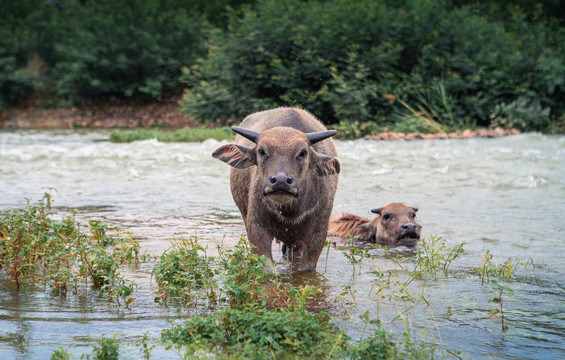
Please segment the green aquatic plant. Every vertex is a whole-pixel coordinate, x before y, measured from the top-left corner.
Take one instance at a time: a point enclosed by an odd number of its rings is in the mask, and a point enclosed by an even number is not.
[[[415,256],[411,260],[415,267],[414,272],[424,276],[431,274],[436,277],[438,271],[442,271],[447,278],[448,274],[448,270],[455,259],[464,252],[465,241],[452,247],[448,246],[446,240],[437,235],[432,235],[428,238],[423,238],[419,246],[415,251]]]
[[[224,249],[218,246],[220,267],[223,269],[223,286],[222,291],[226,296],[231,307],[236,307],[261,300],[265,298],[267,294],[266,284],[271,276],[265,269],[265,265],[264,256],[260,256],[252,252],[252,246],[243,235],[233,249]]]
[[[151,352],[158,346],[155,344],[149,345],[148,332],[145,332],[141,339],[136,343],[141,348],[140,352],[143,354],[143,358],[146,360],[150,360],[150,356]]]
[[[315,297],[320,293],[319,289],[309,285],[301,286],[293,286],[278,275],[266,272],[264,258],[253,253],[252,247],[243,236],[233,249],[224,249],[219,246],[219,259],[221,291],[228,305],[220,310],[205,316],[194,315],[182,324],[172,324],[171,329],[162,330],[162,339],[171,346],[186,346],[186,357],[191,358],[195,352],[202,351],[212,354],[231,354],[236,358],[289,357],[319,356],[330,352],[335,343],[341,343],[345,341],[344,335],[338,335],[328,315],[324,313],[311,313],[306,308],[309,299]]]
[[[503,304],[503,293],[510,295],[515,295],[512,289],[506,285],[501,284],[495,280],[491,280],[491,282],[494,286],[493,288],[497,291],[497,295],[488,300],[488,301],[499,305],[499,307],[491,310],[489,314],[489,319],[494,318],[498,318],[501,322],[501,329],[503,332],[508,330],[507,324],[505,324],[505,320]]]
[[[92,360],[118,360],[120,357],[120,352],[119,350],[120,344],[117,338],[118,332],[112,337],[108,337],[103,335],[98,339],[97,344],[93,346],[92,352],[89,354],[82,354],[79,359]],[[73,354],[68,352],[67,350],[62,347],[57,348],[51,355],[50,360],[67,360],[73,358]]]
[[[337,248],[344,256],[352,266],[352,276],[356,276],[360,273],[363,260],[368,256],[368,252],[371,248],[361,248],[354,244],[354,240],[351,236],[347,235],[346,244],[341,246],[337,246]]]
[[[50,360],[66,360],[71,359],[72,355],[72,354],[68,352],[65,348],[61,347],[60,347],[53,351],[53,352],[50,357]]]
[[[216,271],[212,267],[212,259],[206,255],[206,249],[200,244],[198,235],[195,235],[188,238],[182,238],[172,242],[172,246],[161,255],[159,264],[153,270],[159,289],[154,301],[165,303],[170,299],[175,298],[186,304],[194,304],[195,299],[203,297],[208,299],[212,303],[217,302],[217,289],[215,277]],[[200,290],[204,290],[204,295],[201,294]]]
[[[470,271],[479,275],[482,284],[487,283],[491,277],[499,278],[508,280],[512,279],[518,268],[530,268],[535,269],[535,265],[532,260],[524,262],[517,258],[508,258],[505,262],[500,265],[498,265],[493,254],[487,249],[486,251],[482,250],[480,265],[477,267],[472,267]]]
[[[353,290],[351,284],[347,285],[344,285],[342,288],[344,291],[339,294],[339,296],[344,296],[349,295],[352,299],[355,305],[357,305],[357,302],[355,296],[357,290]]]
[[[20,211],[9,211],[0,213],[0,269],[7,279],[15,284],[17,289],[27,285],[40,284],[48,285],[54,294],[65,295],[70,292],[76,293],[81,286],[90,282],[93,287],[102,291],[119,303],[122,297],[128,306],[133,299],[126,299],[133,291],[136,284],[120,275],[120,264],[136,265],[142,260],[139,250],[139,243],[131,234],[127,235],[96,220],[91,222],[88,230],[74,217],[65,217],[61,220],[54,220],[51,215],[51,195],[47,193],[37,204],[31,205]],[[116,235],[108,234],[116,231]]]
[[[103,335],[99,340],[97,345],[93,347],[92,355],[95,360],[119,360],[119,343],[116,339],[117,333],[111,338],[107,337]]]
[[[438,271],[442,271],[448,277],[448,271],[453,262],[463,251],[464,242],[451,247],[447,245],[446,241],[442,237],[432,235],[429,239],[423,238],[419,247],[415,249],[413,256],[402,256],[397,253],[393,253],[389,250],[379,245],[373,247],[379,249],[392,261],[400,268],[401,272],[393,271],[383,271],[377,264],[372,272],[375,276],[375,280],[369,294],[374,294],[383,298],[400,298],[414,302],[421,300],[430,305],[424,293],[425,289],[425,283],[422,285],[421,292],[415,291],[411,285],[416,279],[424,278],[425,281],[429,275],[433,275],[435,280]],[[412,271],[406,266],[408,261],[415,265]]]
[[[329,353],[336,343],[341,346],[345,340],[344,336],[339,334],[327,314],[323,313],[312,313],[303,308],[283,308],[267,309],[261,302],[253,302],[237,308],[227,307],[211,316],[195,316],[181,325],[176,325],[162,332],[163,341],[178,345],[194,345],[212,352],[219,347],[226,353],[244,353],[251,350],[256,354],[253,358],[313,357],[318,358]]]
[[[398,259],[393,258],[396,264],[400,266],[402,275],[399,277],[398,271],[383,271],[379,265],[375,265],[374,269],[371,273],[375,275],[375,279],[368,295],[374,294],[378,298],[388,298],[388,300],[392,300],[394,298],[399,298],[403,300],[407,300],[414,303],[422,299],[427,305],[430,305],[423,292],[424,290],[422,287],[422,293],[419,293],[410,286],[415,279],[419,276],[417,273],[411,273],[404,268]]]

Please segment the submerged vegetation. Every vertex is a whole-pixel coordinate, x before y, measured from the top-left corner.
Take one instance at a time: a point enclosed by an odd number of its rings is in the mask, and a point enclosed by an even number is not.
[[[536,268],[532,261],[524,262],[517,258],[509,258],[503,263],[499,265],[491,251],[487,249],[486,251],[482,251],[480,265],[472,268],[472,272],[476,273],[480,278],[482,284],[488,283],[491,277],[507,280],[511,280],[513,278],[514,274],[518,268]]]
[[[120,298],[124,299],[127,307],[134,298],[128,298],[135,288],[135,283],[120,275],[120,265],[136,265],[143,259],[138,242],[133,236],[117,228],[111,228],[96,220],[91,220],[87,227],[71,216],[59,220],[55,220],[50,216],[51,202],[51,195],[46,193],[42,200],[20,212],[10,211],[0,214],[0,276],[15,284],[16,289],[37,284],[47,285],[53,293],[63,295],[76,292],[90,284],[93,288],[98,289],[120,303]],[[114,234],[110,235],[110,229]]]
[[[172,248],[161,255],[159,264],[153,270],[159,289],[155,298],[156,302],[166,303],[167,301],[175,299],[185,304],[196,304],[197,299],[203,297],[207,299],[212,303],[217,303],[216,286],[214,275],[218,272],[213,270],[210,265],[212,259],[206,256],[205,250],[198,242],[198,237],[192,237],[188,239],[183,238],[172,242]],[[199,290],[205,291],[204,295],[199,294]]]
[[[345,283],[333,302],[346,306],[360,306],[358,298],[369,296],[377,301],[377,318],[372,318],[368,310],[361,318],[363,331],[353,338],[349,332],[339,326],[332,311],[321,310],[319,304],[329,300],[323,285],[308,282],[295,285],[292,276],[267,273],[263,257],[255,255],[251,246],[243,236],[232,249],[216,243],[213,257],[197,234],[186,238],[173,240],[169,249],[155,259],[150,271],[158,287],[154,292],[155,306],[174,306],[188,310],[190,314],[182,320],[169,319],[170,327],[162,330],[159,339],[149,339],[147,333],[140,335],[136,343],[137,351],[146,359],[150,359],[152,351],[161,347],[177,352],[184,358],[210,358],[223,359],[246,358],[381,359],[403,359],[460,358],[457,353],[421,336],[415,338],[410,329],[407,313],[414,307],[431,305],[428,286],[438,275],[451,276],[453,263],[463,252],[464,243],[450,246],[444,238],[435,235],[424,239],[412,253],[397,252],[379,247],[357,248],[352,241],[337,250],[352,264],[351,280],[357,278],[363,271],[372,275],[373,281],[369,294],[360,294],[353,282]],[[123,265],[134,266],[151,259],[141,252],[140,244],[131,234],[97,220],[88,220],[86,226],[74,217],[54,216],[51,211],[51,196],[47,194],[36,204],[29,204],[24,210],[0,212],[0,280],[12,283],[18,291],[26,291],[30,286],[45,285],[55,297],[92,290],[104,292],[111,299],[123,299],[127,307],[135,306],[132,295],[136,288],[134,283],[121,275],[120,269]],[[511,258],[497,266],[490,251],[482,254],[480,266],[471,268],[470,274],[477,275],[481,286],[492,284],[496,293],[487,301],[498,305],[488,309],[488,317],[501,320],[502,331],[509,330],[509,325],[504,304],[513,298],[515,290],[500,281],[511,281],[518,268],[534,266]],[[120,333],[110,337],[102,336],[89,354],[82,354],[81,359],[117,359],[120,355]],[[387,331],[379,313],[380,303],[399,301],[405,306],[391,322],[402,319],[406,329],[402,337]],[[51,359],[71,359],[74,355],[67,349],[60,347],[51,354]],[[370,266],[362,264],[376,256],[391,262],[392,268],[385,269],[377,262]]]

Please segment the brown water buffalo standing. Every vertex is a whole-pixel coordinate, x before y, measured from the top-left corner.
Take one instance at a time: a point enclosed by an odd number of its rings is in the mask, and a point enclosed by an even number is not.
[[[344,212],[338,217],[331,218],[329,223],[328,236],[335,236],[344,237],[347,235],[354,237],[359,241],[398,246],[403,245],[408,247],[412,247],[416,245],[420,238],[421,227],[416,220],[416,216],[417,208],[410,207],[400,203],[392,203],[380,208],[370,210],[377,215],[371,220],[352,214]]]
[[[255,252],[265,256],[267,265],[272,268],[273,264],[271,245],[274,238],[284,243],[287,249],[287,258],[301,270],[314,270],[325,242],[329,217],[332,210],[340,166],[333,140],[328,138],[335,135],[336,131],[329,131],[312,115],[306,111],[295,108],[278,108],[252,114],[246,117],[239,127],[232,128],[238,135],[233,144],[224,145],[215,150],[212,156],[232,166],[230,177],[232,195],[244,219],[249,241],[256,247]]]

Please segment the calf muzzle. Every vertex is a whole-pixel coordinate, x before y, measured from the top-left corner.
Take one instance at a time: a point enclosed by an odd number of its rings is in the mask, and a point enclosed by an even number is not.
[[[401,245],[404,245],[409,247],[414,246],[420,237],[420,226],[416,224],[412,223],[408,223],[401,225],[399,233],[399,241]]]

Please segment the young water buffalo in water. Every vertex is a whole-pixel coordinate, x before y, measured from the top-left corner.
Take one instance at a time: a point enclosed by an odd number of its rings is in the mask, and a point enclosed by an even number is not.
[[[329,223],[328,236],[333,236],[344,237],[347,235],[354,237],[359,241],[398,246],[403,245],[409,247],[414,247],[420,238],[421,227],[416,221],[416,216],[417,208],[410,207],[400,203],[392,203],[383,207],[371,210],[376,216],[371,220],[359,216],[344,212],[338,217],[331,218]]]
[[[248,115],[239,126],[231,128],[238,134],[233,144],[224,145],[215,150],[212,156],[232,166],[230,177],[232,196],[243,217],[249,240],[256,247],[255,252],[266,257],[267,266],[274,267],[271,248],[274,237],[285,244],[287,258],[301,270],[314,270],[325,242],[329,218],[331,213],[340,170],[340,166],[333,140],[328,138],[335,135],[336,131],[329,131],[312,115],[306,111],[295,108],[279,108]]]

